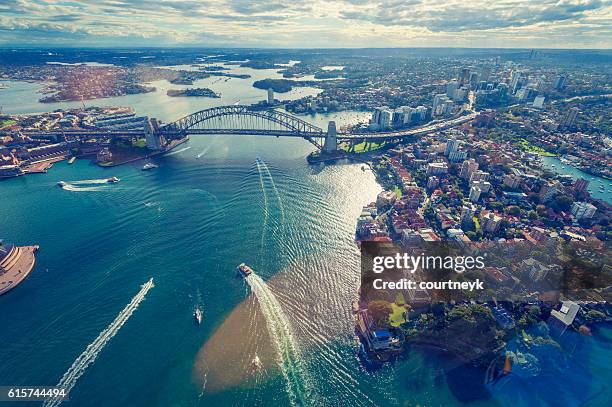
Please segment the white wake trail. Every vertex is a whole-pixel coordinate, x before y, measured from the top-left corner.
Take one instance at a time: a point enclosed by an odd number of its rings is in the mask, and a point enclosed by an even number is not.
[[[277,363],[287,384],[287,391],[292,405],[306,405],[311,397],[310,384],[302,363],[302,355],[294,336],[290,323],[277,299],[266,283],[254,273],[246,277],[246,280],[257,299],[266,322],[270,338],[275,349],[277,357]]]
[[[175,155],[188,150],[191,149],[191,146],[187,146],[189,147],[185,147],[178,150],[172,151],[168,153],[164,154],[164,156],[170,156]]]
[[[80,187],[76,186],[67,183],[62,186],[62,189],[73,192],[92,192],[101,191],[105,189],[107,188],[103,186],[89,187]]]
[[[263,195],[264,201],[264,220],[262,225],[261,244],[261,249],[263,253],[263,250],[265,237],[265,233],[267,226],[269,214],[268,205],[268,201],[262,173],[259,161],[256,160],[256,162],[260,183]]]
[[[197,154],[196,158],[198,158],[198,159],[205,155],[210,149],[212,147],[212,143],[210,144],[204,148],[201,152]]]
[[[102,331],[96,339],[92,343],[88,345],[85,351],[81,354],[76,359],[60,380],[56,387],[65,389],[66,393],[69,393],[75,385],[77,381],[84,373],[89,365],[93,363],[99,354],[110,340],[117,334],[120,329],[126,322],[144,299],[148,291],[155,286],[152,278],[142,286],[140,291],[134,296],[130,302],[118,315],[106,329]],[[51,398],[43,403],[43,407],[55,407],[60,405],[64,401],[60,398]]]
[[[262,167],[267,174],[275,195],[278,201],[280,213],[281,213],[281,221],[284,222],[285,215],[282,200],[279,192],[273,178],[268,166],[267,165],[262,159],[258,157],[256,160],[258,161],[258,168],[260,163]]]
[[[108,179],[104,178],[106,179],[95,179],[87,180],[73,181],[67,182],[67,184],[76,185],[81,185],[100,184],[108,184]]]

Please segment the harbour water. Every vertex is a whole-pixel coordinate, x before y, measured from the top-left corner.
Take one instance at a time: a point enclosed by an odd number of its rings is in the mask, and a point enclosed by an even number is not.
[[[592,197],[597,199],[601,199],[609,203],[612,203],[612,181],[589,174],[563,162],[556,157],[547,156],[543,156],[542,161],[545,167],[546,168],[558,174],[565,175],[569,175],[574,179],[582,178],[588,180],[589,182],[588,190]]]
[[[103,169],[86,160],[56,164],[48,173],[17,178],[1,182],[0,235],[13,242],[40,244],[37,267],[27,281],[0,299],[0,385],[56,385],[91,342],[119,318],[142,284],[153,277],[155,286],[105,345],[72,388],[70,405],[89,406],[127,405],[131,406],[306,405],[403,405],[548,405],[546,396],[562,389],[575,388],[577,399],[598,407],[612,396],[609,388],[612,338],[609,327],[583,342],[571,358],[581,369],[548,371],[560,380],[541,379],[546,388],[538,388],[536,378],[530,381],[534,393],[526,400],[516,400],[497,389],[484,389],[479,376],[467,368],[445,370],[442,359],[413,350],[405,358],[375,371],[365,371],[358,359],[350,307],[359,283],[359,253],[353,241],[356,217],[381,189],[372,173],[357,165],[307,166],[305,157],[314,147],[300,139],[236,136],[194,136],[185,146],[191,148],[153,160],[160,167],[143,172],[140,163]],[[266,93],[231,78],[232,85],[219,82],[208,86],[222,93],[222,99],[164,98],[165,92],[99,100],[97,104],[133,105],[137,112],[168,120],[207,106],[262,99]],[[0,92],[0,105],[24,113],[67,106],[40,105],[31,90],[12,85]],[[64,189],[56,185],[58,181],[100,180],[116,175],[122,182]],[[260,279],[250,285],[236,275],[235,266],[243,261],[252,266]],[[331,118],[344,122],[362,119],[364,113],[312,116],[309,120],[322,126]],[[205,315],[201,325],[194,324],[193,309],[198,305]],[[265,372],[254,374],[251,365],[255,355],[261,360]],[[2,92],[22,92],[23,99],[15,99]]]

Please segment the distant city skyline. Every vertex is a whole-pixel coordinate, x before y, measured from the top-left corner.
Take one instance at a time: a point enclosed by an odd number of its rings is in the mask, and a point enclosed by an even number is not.
[[[0,46],[159,46],[332,48],[341,47],[431,47],[519,48],[612,48],[612,2],[597,0],[571,0],[537,1],[513,0],[492,3],[482,0],[473,1],[391,0],[315,0],[307,2],[280,0],[265,1],[253,0],[215,0],[204,2],[193,0],[150,1],[146,0],[80,0],[64,1],[42,0],[0,0]]]

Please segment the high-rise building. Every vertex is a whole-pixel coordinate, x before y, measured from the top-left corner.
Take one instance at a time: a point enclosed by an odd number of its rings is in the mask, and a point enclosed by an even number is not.
[[[545,98],[544,96],[536,96],[533,103],[533,107],[538,109],[542,109],[544,104]]]
[[[482,191],[479,186],[473,186],[470,188],[469,199],[472,202],[477,202],[480,198]]]
[[[465,151],[453,151],[448,155],[449,161],[453,162],[454,163],[462,161],[466,159],[467,157],[467,152]]]
[[[470,70],[467,68],[463,68],[461,71],[459,78],[459,84],[462,85],[469,83],[470,74]]]
[[[390,128],[393,115],[393,112],[386,107],[381,107],[374,109],[371,120],[370,119],[370,124],[374,126],[376,130],[384,130]]]
[[[509,86],[512,93],[513,94],[515,94],[519,87],[520,87],[522,79],[522,72],[518,71],[513,71],[512,74]]]
[[[477,171],[479,166],[477,162],[473,159],[469,159],[469,160],[464,161],[461,167],[461,168],[459,176],[464,179],[469,179],[474,172]]]
[[[446,95],[450,98],[454,98],[455,96],[456,91],[459,87],[459,83],[457,81],[453,80],[449,82],[446,87]]]
[[[554,87],[558,90],[562,90],[565,87],[566,79],[567,78],[565,74],[562,74],[558,75],[555,81]]]
[[[434,96],[432,111],[432,115],[437,116],[447,115],[451,113],[454,105],[452,101],[448,98],[446,94],[438,94]]]
[[[267,93],[267,103],[270,105],[274,104],[274,92],[272,88],[268,88]]]
[[[445,156],[449,156],[452,152],[458,151],[457,150],[461,143],[461,141],[456,139],[457,138],[451,138],[447,140],[446,146],[444,154]]]
[[[574,107],[569,110],[568,110],[566,114],[563,118],[561,122],[561,126],[565,128],[570,128],[575,126],[578,113],[578,109]]]

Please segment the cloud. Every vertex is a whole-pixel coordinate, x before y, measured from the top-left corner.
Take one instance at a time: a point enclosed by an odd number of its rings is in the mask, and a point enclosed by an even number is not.
[[[612,3],[606,0],[500,0],[493,2],[485,0],[312,0],[305,2],[288,0],[0,0],[0,44],[36,44],[41,45],[90,44],[125,45],[128,38],[131,45],[198,45],[307,47],[328,46],[384,46],[483,46],[566,46],[573,43],[578,47],[611,48]]]

